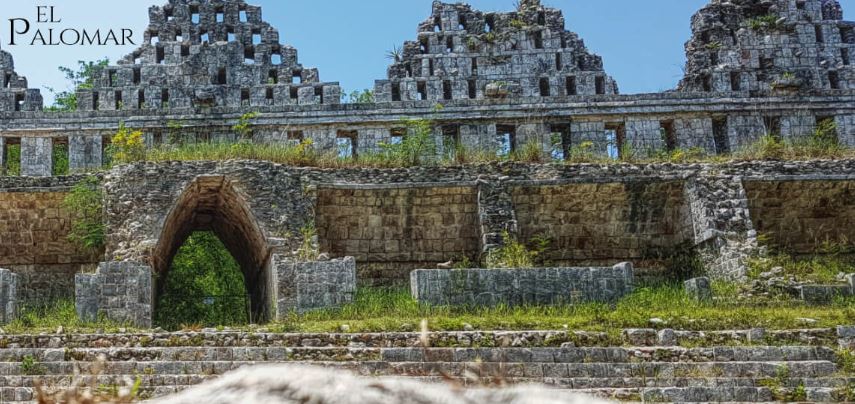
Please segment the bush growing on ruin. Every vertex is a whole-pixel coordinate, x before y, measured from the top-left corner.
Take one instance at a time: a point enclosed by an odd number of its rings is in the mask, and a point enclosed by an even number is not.
[[[301,237],[302,239],[300,248],[297,251],[297,258],[302,261],[316,261],[320,253],[317,241],[317,230],[314,221],[310,221],[300,229]]]
[[[85,250],[97,250],[103,247],[105,243],[105,227],[103,217],[103,196],[98,177],[89,176],[75,185],[63,201],[63,208],[72,215],[71,228],[68,237],[69,241]]]
[[[146,146],[143,137],[142,131],[129,128],[122,123],[119,128],[118,132],[112,137],[111,144],[108,146],[107,151],[112,162],[123,164],[146,160]]]
[[[64,74],[70,85],[68,89],[59,92],[52,88],[47,89],[54,94],[55,98],[54,104],[46,109],[46,111],[55,112],[63,112],[76,111],[78,106],[76,90],[93,88],[94,78],[95,74],[109,65],[109,59],[105,58],[100,60],[87,62],[79,61],[76,69],[62,66],[58,69]]]
[[[252,111],[254,112],[249,112],[242,115],[241,116],[236,124],[232,126],[232,129],[237,136],[240,141],[246,141],[251,139],[253,131],[252,126],[252,121],[258,117],[260,113]]]
[[[533,268],[543,264],[542,256],[551,242],[549,239],[543,236],[537,236],[532,239],[532,248],[520,242],[506,231],[502,234],[503,242],[503,246],[499,248],[491,250],[487,255],[485,259],[485,266],[490,269]]]

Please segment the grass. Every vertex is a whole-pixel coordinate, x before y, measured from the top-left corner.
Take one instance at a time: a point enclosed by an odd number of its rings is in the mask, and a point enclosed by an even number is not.
[[[789,300],[739,300],[734,297],[739,288],[734,284],[717,282],[714,286],[717,299],[711,302],[697,301],[688,296],[679,284],[641,287],[615,305],[592,303],[573,306],[535,307],[513,307],[501,306],[490,308],[438,307],[417,303],[405,288],[363,288],[358,291],[354,302],[339,309],[322,310],[300,315],[292,314],[284,321],[266,325],[272,332],[339,332],[343,325],[348,325],[350,332],[376,332],[417,331],[422,320],[426,319],[432,331],[461,331],[468,325],[481,330],[558,330],[563,329],[607,332],[615,335],[625,328],[649,328],[651,319],[660,318],[666,322],[655,327],[705,331],[758,328],[785,329],[805,328],[804,318],[818,321],[811,327],[828,327],[855,323],[855,299],[838,299],[827,306],[812,306]],[[71,301],[61,301],[49,308],[23,311],[19,319],[3,327],[8,334],[24,334],[45,332],[52,333],[61,325],[67,333],[96,331],[115,332],[120,328],[132,329],[119,324],[103,321],[89,323],[78,321]]]
[[[431,330],[441,331],[462,330],[467,323],[476,329],[501,330],[562,329],[614,332],[627,328],[650,327],[651,318],[660,318],[666,322],[662,327],[690,330],[719,330],[763,327],[771,329],[804,328],[804,318],[817,319],[816,327],[828,327],[855,322],[855,299],[839,300],[828,306],[809,306],[790,301],[767,302],[761,305],[729,298],[738,289],[729,284],[718,284],[716,288],[717,295],[724,297],[714,302],[702,302],[694,300],[685,293],[680,285],[671,285],[640,288],[614,306],[603,304],[585,304],[574,306],[469,308],[433,307],[420,304],[412,299],[404,289],[360,289],[354,303],[339,309],[314,312],[299,316],[294,315],[284,322],[271,327],[280,331],[335,332],[347,324],[352,332],[381,332],[414,330],[422,319],[427,319]]]
[[[64,332],[104,330],[106,332],[117,332],[119,328],[128,328],[125,325],[102,319],[95,322],[89,322],[81,321],[77,315],[74,301],[70,299],[65,299],[41,306],[22,307],[16,319],[2,327],[6,333],[17,334],[36,332],[46,332],[53,333],[62,327]]]
[[[777,267],[784,269],[781,277],[793,277],[798,281],[805,281],[820,284],[834,284],[839,283],[838,274],[846,274],[855,273],[855,256],[820,255],[803,258],[797,258],[785,253],[779,253],[766,258],[755,259],[749,262],[749,278],[758,279],[761,273],[768,272]]]

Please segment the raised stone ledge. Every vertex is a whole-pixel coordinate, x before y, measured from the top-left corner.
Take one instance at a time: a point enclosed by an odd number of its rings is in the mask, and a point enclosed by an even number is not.
[[[632,264],[624,263],[610,268],[544,268],[522,269],[463,269],[457,270],[435,269],[423,269],[412,271],[410,280],[412,296],[420,302],[434,305],[493,306],[500,304],[515,306],[531,304],[543,305],[569,303],[596,302],[613,302],[632,291],[633,279]]]
[[[18,298],[18,275],[7,269],[0,269],[0,324],[5,324],[12,321],[17,318]]]
[[[277,317],[283,318],[294,312],[301,314],[313,310],[338,307],[351,302],[356,292],[356,260],[352,257],[327,261],[297,262],[280,255],[274,255],[273,262],[274,283],[277,291],[277,299],[276,303]]]

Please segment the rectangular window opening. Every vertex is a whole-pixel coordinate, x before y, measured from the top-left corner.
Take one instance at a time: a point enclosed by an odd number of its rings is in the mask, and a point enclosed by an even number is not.
[[[224,22],[225,18],[224,17],[224,8],[222,7],[217,7],[215,11],[216,15],[216,22],[220,23]]]
[[[271,56],[271,61],[272,65],[276,65],[277,66],[282,64],[282,55],[279,53],[273,53]]]
[[[25,100],[25,97],[23,93],[18,93],[16,94],[15,95],[15,111],[22,111]]]
[[[341,130],[337,132],[337,137],[336,141],[338,149],[338,158],[358,158],[358,131],[345,131]]]
[[[122,110],[123,106],[122,91],[115,91],[114,95],[115,103],[115,109],[118,110]]]
[[[610,158],[618,160],[624,157],[623,155],[625,140],[625,125],[622,123],[616,123],[614,124],[607,124],[605,127],[605,136],[607,144],[607,153]]]
[[[728,131],[727,126],[727,119],[723,117],[713,118],[712,124],[713,134],[713,138],[715,145],[716,155],[725,155],[730,152]]]
[[[551,95],[550,92],[550,84],[549,79],[544,77],[539,79],[539,88],[540,96],[543,97],[548,97]]]
[[[165,60],[165,51],[164,47],[160,46],[157,46],[156,51],[156,64],[163,64]]]
[[[851,61],[850,56],[849,49],[845,48],[841,49],[841,57],[843,65],[850,65]]]
[[[289,90],[289,95],[292,100],[297,100],[298,98],[299,90],[298,92],[299,87],[297,87],[291,86]]]
[[[578,94],[577,89],[576,77],[574,76],[570,76],[566,78],[566,94],[569,96],[574,96]]]
[[[324,102],[324,96],[323,87],[315,87],[314,90],[315,96],[318,98],[319,102],[319,103],[323,104]]]
[[[556,70],[560,72],[561,71],[563,70],[563,65],[562,54],[560,53],[556,53],[555,60],[555,62]]]
[[[419,81],[417,84],[417,91],[419,95],[419,100],[426,100],[428,99],[427,90],[427,85],[425,81]]]
[[[109,83],[108,85],[109,87],[113,87],[117,85],[117,72],[114,70],[109,70],[108,73],[108,79]]]
[[[841,41],[846,44],[855,44],[855,27],[849,26],[843,26],[845,27],[840,27],[840,31]]]
[[[542,31],[538,31],[534,33],[534,48],[537,49],[543,49],[543,35]]]
[[[93,96],[92,100],[93,104],[92,105],[92,109],[96,111],[100,110],[100,94],[97,92],[93,92]]]
[[[470,99],[476,99],[477,97],[477,84],[476,80],[469,80],[468,83],[468,94]]]
[[[12,76],[11,74],[5,74],[4,81],[4,88],[11,88]]]
[[[401,101],[401,93],[400,88],[401,84],[396,82],[393,82],[391,87],[392,99],[393,102]]]
[[[304,139],[304,132],[302,131],[297,130],[287,131],[287,138],[289,141],[296,142],[302,142]]]
[[[241,105],[246,106],[248,106],[250,102],[250,93],[249,89],[241,89]]]
[[[248,22],[248,18],[246,10],[240,10],[239,13],[239,17],[241,22]]]
[[[660,124],[660,133],[663,140],[668,151],[674,151],[677,147],[677,143],[676,134],[674,128],[674,121],[661,121]]]
[[[209,34],[206,32],[202,32],[204,33],[200,34],[200,42],[203,43],[209,43]]]
[[[137,109],[143,109],[146,107],[145,102],[145,94],[144,90],[138,90],[137,105]]]
[[[460,125],[445,125],[441,127],[442,135],[442,143],[444,154],[448,157],[452,157],[456,154],[457,148],[460,142]]]
[[[446,100],[450,100],[453,98],[452,85],[451,81],[447,80],[443,81],[443,99]]]
[[[244,64],[248,64],[250,65],[255,64],[255,48],[251,46],[249,46],[245,48],[244,53]]]
[[[302,76],[302,71],[296,70],[292,72],[292,84],[301,84],[303,83]]]
[[[260,33],[253,33],[252,38],[252,43],[255,45],[261,44],[262,42],[262,38]]]
[[[186,44],[183,44],[181,47],[181,55],[182,57],[186,57],[190,56],[190,46]]]
[[[454,51],[454,38],[450,36],[446,39],[446,47],[447,53],[453,53]]]
[[[268,77],[268,83],[271,84],[278,84],[279,82],[278,70],[272,69],[273,70],[269,70]]]
[[[832,90],[839,90],[840,88],[840,83],[839,76],[837,71],[830,71],[828,74],[830,86]]]
[[[741,74],[738,72],[731,72],[730,74],[730,78],[731,90],[737,92],[737,91],[741,91]]]
[[[550,124],[550,130],[553,135],[553,139],[551,139],[552,146],[552,157],[556,160],[565,160],[570,156],[572,147],[571,128],[571,124]]]
[[[155,45],[159,44],[159,34],[156,32],[152,32],[151,34],[150,32],[150,37],[149,44],[151,45]]]
[[[477,75],[478,73],[478,59],[476,58],[472,58],[471,63],[471,71],[472,75]]]
[[[189,9],[191,16],[191,23],[195,24],[199,24],[200,23],[200,19],[199,8],[197,5],[191,5]]]
[[[496,132],[499,142],[499,149],[497,152],[497,156],[506,157],[510,155],[516,151],[516,127],[513,125],[496,125]]]
[[[823,29],[821,25],[815,25],[815,32],[816,42],[819,43],[824,43],[824,36]]]
[[[168,109],[169,107],[169,101],[170,99],[169,94],[169,90],[167,89],[162,89],[161,94],[161,108],[164,109]]]
[[[266,100],[271,101],[274,99],[274,93],[273,88],[267,88],[265,94],[265,96]]]
[[[764,123],[766,130],[766,134],[774,137],[780,140],[782,132],[781,120],[780,116],[765,116],[764,119]]]
[[[706,92],[711,92],[712,90],[712,80],[710,75],[709,74],[705,74],[702,78],[702,83],[703,91]]]
[[[596,94],[600,95],[604,95],[605,93],[605,77],[601,76],[597,76],[595,80]]]
[[[434,61],[431,57],[431,59],[428,59],[429,65],[429,76],[434,76],[435,74],[435,68]]]
[[[422,54],[428,54],[429,52],[429,41],[427,37],[423,37],[419,39],[420,45],[420,50]]]
[[[222,85],[226,85],[227,83],[227,72],[226,68],[220,68],[218,69],[217,78],[215,84]]]
[[[398,145],[402,143],[408,131],[404,128],[391,128],[390,131],[390,143],[394,145]]]

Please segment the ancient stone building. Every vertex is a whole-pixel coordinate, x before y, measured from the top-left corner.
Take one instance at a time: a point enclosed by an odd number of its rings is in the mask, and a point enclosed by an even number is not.
[[[28,83],[26,77],[18,75],[15,70],[13,56],[8,52],[0,50],[0,72],[2,80],[2,89],[0,89],[0,111],[7,112],[38,111],[42,109],[43,100],[39,90],[28,88]]]

